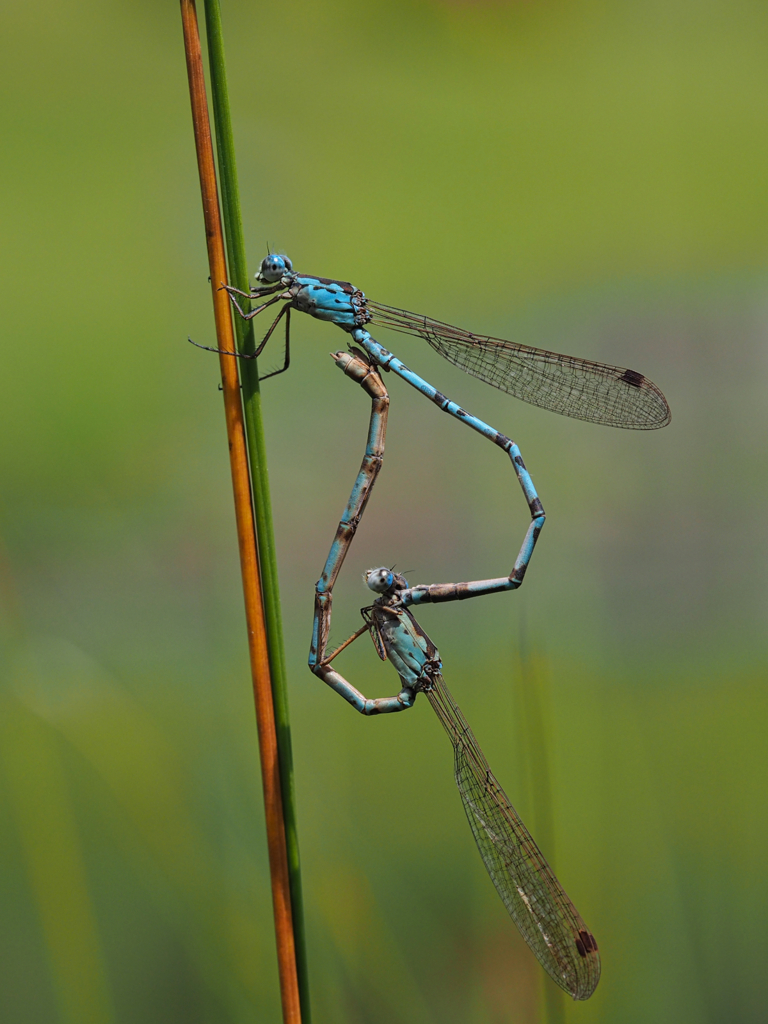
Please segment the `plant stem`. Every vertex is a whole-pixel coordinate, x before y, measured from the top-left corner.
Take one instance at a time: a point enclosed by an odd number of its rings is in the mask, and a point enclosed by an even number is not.
[[[531,650],[524,613],[521,609],[519,644],[518,648],[519,668],[516,686],[516,722],[517,742],[529,797],[532,826],[551,866],[555,863],[554,825],[550,765],[553,727],[546,661]],[[565,1018],[564,994],[542,970],[540,976],[540,991],[542,996],[540,1018],[541,1024],[564,1024]]]
[[[284,1024],[302,1024],[297,975],[285,827],[264,605],[262,594],[237,362],[232,356],[220,355],[220,361],[245,606],[258,733],[282,1004]],[[220,287],[227,279],[224,245],[197,17],[194,0],[180,0],[193,121],[208,251],[217,341],[219,349],[232,352],[235,342],[228,296]]]
[[[242,392],[261,569],[278,748],[288,858],[295,945],[303,1024],[310,1024],[309,990],[291,739],[278,575],[257,360],[246,360],[241,363]],[[219,0],[204,0],[212,102],[230,281],[239,289],[248,291],[248,275],[234,143],[229,102]],[[239,351],[254,352],[255,344],[252,323],[235,317]]]

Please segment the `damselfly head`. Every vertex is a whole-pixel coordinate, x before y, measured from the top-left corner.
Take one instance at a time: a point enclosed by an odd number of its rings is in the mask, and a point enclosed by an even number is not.
[[[373,591],[377,593],[384,594],[393,587],[395,580],[394,573],[385,567],[380,567],[367,570],[364,576],[365,581],[368,587]]]
[[[257,281],[269,283],[274,283],[280,281],[284,274],[292,272],[292,264],[288,256],[271,253],[262,260],[259,272],[255,276]]]
[[[365,582],[370,589],[380,594],[385,594],[392,590],[401,590],[407,588],[407,582],[403,576],[394,572],[386,567],[381,567],[367,570],[364,576]]]

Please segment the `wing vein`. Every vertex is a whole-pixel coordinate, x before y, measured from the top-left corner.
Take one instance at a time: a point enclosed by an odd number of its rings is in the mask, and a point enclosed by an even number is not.
[[[421,338],[446,359],[469,374],[521,400],[556,413],[594,423],[629,429],[649,430],[666,426],[671,418],[669,406],[660,389],[648,378],[633,370],[540,349],[488,336],[474,334],[430,318],[374,302],[367,301],[373,324]]]
[[[453,744],[455,778],[467,817],[484,864],[505,906],[534,954],[552,979],[575,999],[588,999],[600,978],[600,960],[595,941],[492,772],[468,724],[441,677],[437,675],[426,695]]]

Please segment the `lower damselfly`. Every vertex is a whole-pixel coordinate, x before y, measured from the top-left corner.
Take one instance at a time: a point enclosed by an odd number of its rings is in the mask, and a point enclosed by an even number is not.
[[[517,589],[522,582],[546,516],[516,444],[506,439],[508,454],[532,516],[509,576],[469,582],[409,586],[404,576],[384,567],[367,571],[365,577],[368,587],[379,595],[372,605],[362,609],[364,626],[334,650],[329,650],[333,589],[361,519],[382,462],[389,398],[378,370],[362,350],[334,353],[336,364],[370,396],[372,408],[364,458],[316,589],[314,622],[309,664],[312,671],[363,715],[372,716],[411,709],[419,693],[424,693],[450,738],[454,751],[454,776],[481,857],[501,899],[535,956],[554,980],[575,999],[588,999],[599,981],[600,965],[597,943],[564,890],[490,768],[471,729],[444,682],[440,653],[409,610],[419,604],[448,602]],[[369,632],[379,657],[392,663],[400,679],[401,691],[392,697],[368,698],[335,669],[334,658],[365,632]]]

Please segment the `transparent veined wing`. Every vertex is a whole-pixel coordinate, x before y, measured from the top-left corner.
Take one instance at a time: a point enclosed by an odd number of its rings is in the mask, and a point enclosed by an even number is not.
[[[372,316],[371,323],[422,338],[436,351],[452,363],[473,376],[523,401],[563,415],[599,424],[630,429],[656,429],[667,425],[671,418],[669,406],[663,394],[655,384],[637,371],[552,352],[496,338],[474,334],[430,318],[368,300],[366,306]]]
[[[485,866],[505,906],[537,959],[557,984],[577,1000],[586,1000],[594,992],[600,977],[600,961],[597,944],[493,774],[468,724],[441,677],[437,675],[426,695],[453,743],[455,777],[467,817]]]

